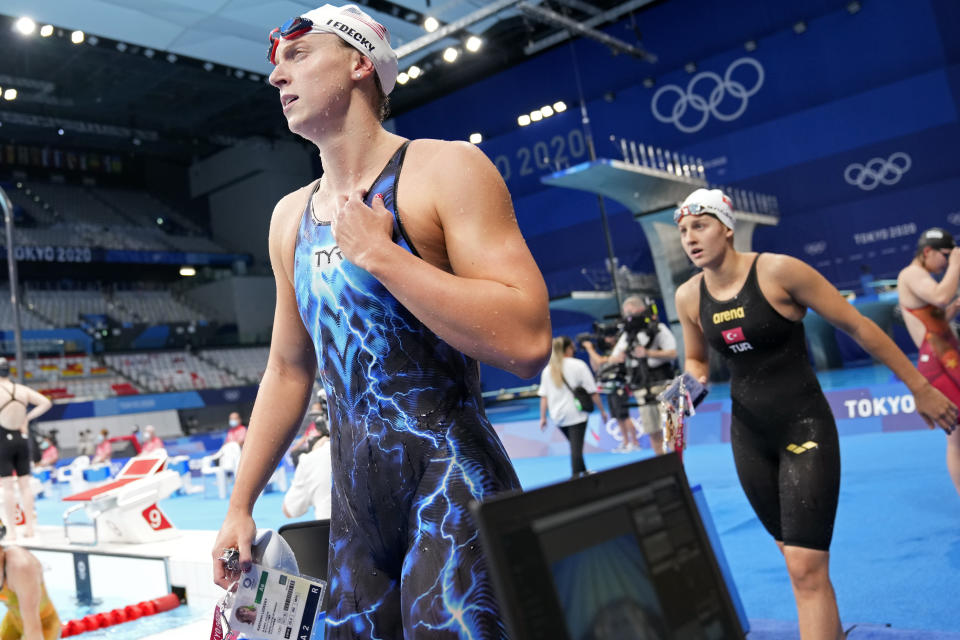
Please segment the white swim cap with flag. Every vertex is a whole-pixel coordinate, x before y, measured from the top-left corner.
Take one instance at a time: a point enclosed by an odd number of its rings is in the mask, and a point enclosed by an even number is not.
[[[398,60],[390,42],[390,34],[386,27],[375,20],[356,5],[350,4],[338,7],[330,4],[325,5],[293,18],[271,32],[269,58],[272,63],[276,64],[276,50],[280,39],[293,39],[312,33],[329,33],[337,35],[372,61],[385,94],[389,94],[395,86],[398,73]]]
[[[719,189],[710,189],[700,188],[691,193],[674,212],[674,221],[678,223],[684,217],[688,215],[698,216],[705,214],[713,214],[725,226],[734,231],[735,219],[733,213],[732,200]]]

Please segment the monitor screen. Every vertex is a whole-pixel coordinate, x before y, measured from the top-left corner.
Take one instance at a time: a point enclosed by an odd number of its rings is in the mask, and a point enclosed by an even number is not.
[[[644,461],[534,491],[497,497],[474,507],[501,606],[514,640],[536,639],[605,640],[723,640],[744,637],[678,459],[673,455]]]

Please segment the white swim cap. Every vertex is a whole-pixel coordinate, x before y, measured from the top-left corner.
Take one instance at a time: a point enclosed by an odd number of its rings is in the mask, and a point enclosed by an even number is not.
[[[720,222],[733,231],[735,224],[731,199],[719,189],[708,189],[700,188],[691,193],[674,212],[674,221],[678,222],[687,215],[699,216],[705,214],[714,214]]]
[[[326,4],[290,20],[270,34],[271,47],[269,55],[270,61],[276,64],[275,55],[278,38],[291,39],[312,33],[331,33],[337,35],[372,61],[385,94],[389,94],[395,86],[398,73],[398,59],[390,43],[390,34],[386,27],[375,20],[356,5],[350,4],[339,7],[330,4]]]

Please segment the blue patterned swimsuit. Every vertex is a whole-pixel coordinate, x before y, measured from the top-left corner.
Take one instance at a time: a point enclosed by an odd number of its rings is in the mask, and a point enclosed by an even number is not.
[[[443,341],[416,318],[373,275],[342,258],[328,224],[315,221],[310,196],[302,218],[295,256],[295,289],[301,317],[314,342],[322,381],[328,395],[331,421],[333,481],[329,574],[330,594],[326,633],[328,638],[505,638],[505,634],[468,503],[520,485],[507,454],[483,410],[477,363]],[[405,233],[395,207],[398,181],[407,142],[393,156],[366,196],[368,206],[377,193],[394,217],[394,240],[402,247],[418,255]]]

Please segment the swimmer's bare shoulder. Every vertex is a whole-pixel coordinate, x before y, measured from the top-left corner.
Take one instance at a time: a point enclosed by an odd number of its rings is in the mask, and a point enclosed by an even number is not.
[[[269,247],[270,259],[275,272],[281,269],[291,283],[293,282],[293,263],[298,229],[305,206],[319,179],[318,179],[284,196],[276,205],[271,216],[269,235]]]

